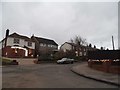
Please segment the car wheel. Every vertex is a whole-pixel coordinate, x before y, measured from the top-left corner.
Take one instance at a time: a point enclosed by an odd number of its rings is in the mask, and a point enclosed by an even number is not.
[[[73,62],[70,63],[73,64]]]

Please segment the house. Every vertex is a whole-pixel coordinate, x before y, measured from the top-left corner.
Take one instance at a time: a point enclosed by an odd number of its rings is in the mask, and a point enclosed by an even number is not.
[[[6,33],[6,37],[1,41],[2,43],[2,56],[5,57],[15,58],[28,57],[33,57],[34,56],[35,46],[35,42],[30,38],[26,36],[20,35],[16,33],[13,33],[9,35],[9,31],[7,28]]]
[[[44,55],[47,56],[45,55],[52,56],[53,56],[54,53],[58,51],[58,44],[53,40],[39,37],[37,37],[33,35],[31,38],[31,39],[35,41],[35,57]]]
[[[63,52],[72,51],[74,52],[76,56],[86,56],[87,55],[87,51],[90,50],[92,51],[97,50],[94,46],[94,48],[87,46],[79,45],[81,46],[76,45],[75,43],[65,42],[65,43],[61,45],[60,50],[65,51]]]
[[[74,49],[76,45],[73,43],[65,42],[65,43],[61,45],[60,50],[64,50],[62,51],[66,52]]]

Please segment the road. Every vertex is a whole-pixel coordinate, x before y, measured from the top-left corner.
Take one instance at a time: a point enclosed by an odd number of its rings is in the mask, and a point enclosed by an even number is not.
[[[2,78],[3,80],[2,82],[3,88],[115,88],[117,86],[107,84],[105,83],[100,82],[85,78],[75,74],[76,73],[71,72],[71,67],[75,65],[79,64],[81,63],[68,64],[64,64],[60,65],[51,63],[45,63],[41,64],[35,64],[25,65],[11,66],[7,66],[3,67],[3,74]]]

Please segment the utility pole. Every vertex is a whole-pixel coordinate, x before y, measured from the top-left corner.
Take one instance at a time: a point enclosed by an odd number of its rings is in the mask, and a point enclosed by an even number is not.
[[[112,40],[113,50],[115,50],[114,43],[114,39],[112,35]]]

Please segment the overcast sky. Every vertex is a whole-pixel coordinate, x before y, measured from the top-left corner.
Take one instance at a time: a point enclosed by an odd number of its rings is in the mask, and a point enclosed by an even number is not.
[[[2,32],[3,38],[5,35],[5,30],[8,29],[10,30],[10,34],[15,32],[19,34],[28,36],[29,38],[33,33],[35,36],[52,39],[54,40],[60,45],[67,41],[68,41],[76,35],[80,35],[82,37],[87,39],[87,42],[97,46],[98,48],[102,46],[107,48],[112,49],[112,44],[111,40],[113,34],[115,43],[115,48],[118,48],[118,3],[116,2],[3,2],[2,5]],[[2,39],[1,37],[0,40]]]

